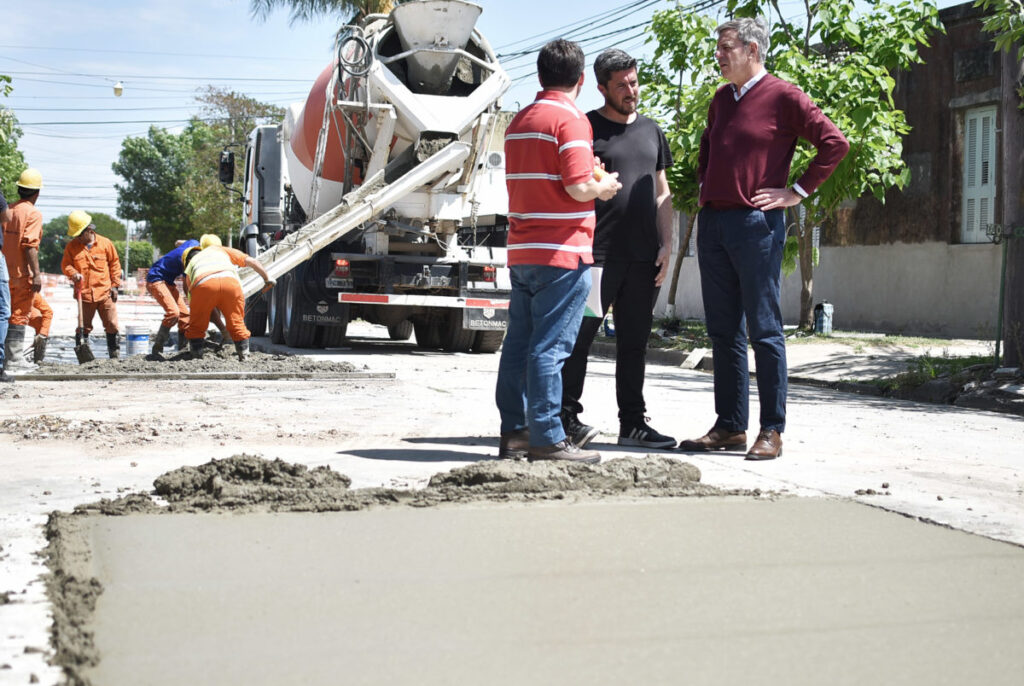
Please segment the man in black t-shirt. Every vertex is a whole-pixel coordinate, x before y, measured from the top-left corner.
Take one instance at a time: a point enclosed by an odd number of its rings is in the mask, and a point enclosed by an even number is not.
[[[665,169],[673,163],[667,140],[655,121],[636,113],[639,91],[635,60],[622,50],[610,49],[601,53],[593,65],[599,89],[605,99],[604,106],[587,114],[594,132],[594,153],[609,172],[618,172],[622,189],[611,201],[595,201],[596,221],[594,248],[593,288],[599,296],[601,310],[584,317],[574,348],[563,368],[562,422],[568,437],[581,448],[597,436],[598,430],[578,420],[589,351],[605,312],[613,306],[616,347],[616,388],[620,425],[618,445],[654,448],[674,448],[676,439],[660,434],[649,426],[643,394],[646,352],[657,294],[667,274],[673,229],[673,213]]]

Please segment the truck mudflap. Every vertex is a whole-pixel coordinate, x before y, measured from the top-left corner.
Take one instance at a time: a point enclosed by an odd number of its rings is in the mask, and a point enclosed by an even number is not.
[[[503,330],[507,329],[509,300],[498,298],[423,295],[359,293],[344,292],[338,294],[338,303],[387,306],[389,305],[463,309],[463,328],[471,330]]]

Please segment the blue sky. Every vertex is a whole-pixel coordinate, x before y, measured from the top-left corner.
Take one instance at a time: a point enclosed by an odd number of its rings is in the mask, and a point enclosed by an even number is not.
[[[38,204],[46,220],[78,208],[115,214],[117,177],[111,169],[125,136],[144,136],[151,122],[175,131],[198,108],[194,101],[195,90],[210,85],[229,88],[278,105],[304,100],[312,81],[331,58],[332,40],[339,23],[334,19],[290,25],[285,12],[277,12],[264,21],[251,18],[248,0],[86,0],[38,0],[14,12],[6,12],[0,46],[0,72],[13,76],[14,94],[0,102],[15,111],[25,133],[20,143],[28,164],[41,170],[45,185]],[[661,0],[478,0],[484,11],[477,25],[499,54],[519,51],[572,30],[574,39],[592,38],[583,44],[590,59],[605,47],[616,45],[638,56],[646,53],[641,28],[655,10],[673,7],[675,2]],[[515,83],[504,99],[507,110],[531,100],[538,86],[532,73],[535,54],[503,61]],[[586,110],[602,104],[588,69],[588,82],[578,103]],[[113,85],[123,82],[123,96],[114,98]]]

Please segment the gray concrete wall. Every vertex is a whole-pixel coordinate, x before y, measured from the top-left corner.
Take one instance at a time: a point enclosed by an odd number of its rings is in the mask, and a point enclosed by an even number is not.
[[[989,244],[957,245],[932,242],[920,244],[897,243],[875,246],[821,247],[821,262],[815,270],[814,301],[828,300],[835,306],[834,327],[840,329],[938,336],[988,339],[995,335],[1002,247]],[[676,298],[675,315],[684,318],[703,318],[697,257],[686,257],[683,262]],[[800,280],[798,271],[783,281],[783,315],[787,324],[796,324],[799,317]],[[663,288],[655,309],[657,317],[667,315],[667,288]]]

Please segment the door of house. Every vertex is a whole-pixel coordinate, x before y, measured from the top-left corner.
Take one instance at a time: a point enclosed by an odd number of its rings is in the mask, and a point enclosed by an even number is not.
[[[965,114],[963,156],[963,209],[961,229],[961,243],[979,243],[988,241],[986,234],[986,226],[994,221],[994,211],[996,199],[996,171],[997,153],[996,106],[987,106],[968,110]]]

